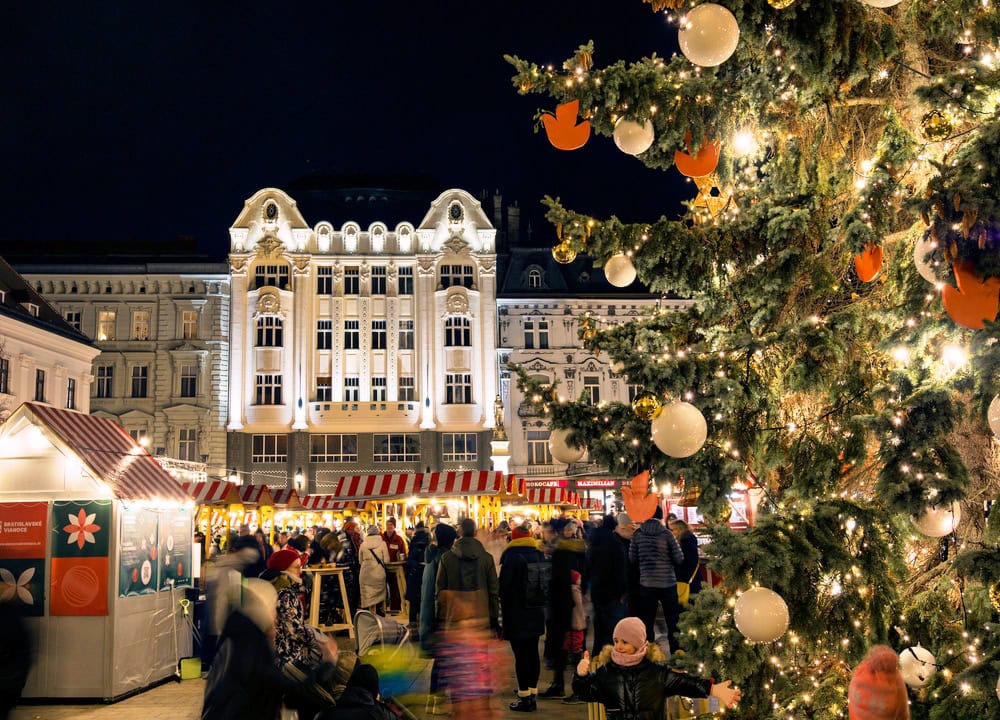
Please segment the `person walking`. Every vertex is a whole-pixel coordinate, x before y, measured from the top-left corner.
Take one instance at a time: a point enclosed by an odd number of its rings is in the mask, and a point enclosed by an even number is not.
[[[434,526],[433,542],[425,550],[425,562],[421,584],[419,641],[421,650],[434,659],[439,639],[436,606],[436,581],[441,555],[451,549],[457,538],[457,531],[451,526],[440,522]],[[446,703],[442,694],[443,687],[440,675],[440,664],[432,659],[427,705],[427,712],[433,715],[444,714]]]
[[[386,528],[381,537],[385,542],[388,552],[389,562],[400,562],[405,561],[407,554],[407,544],[404,536],[396,532],[396,520],[390,517],[386,521]],[[401,610],[401,597],[398,576],[394,573],[387,573],[387,582],[389,594],[388,612],[398,614]]]
[[[517,712],[534,712],[537,708],[538,681],[540,674],[539,639],[545,631],[544,604],[544,590],[533,593],[529,588],[529,571],[534,582],[543,582],[542,566],[548,562],[539,548],[539,544],[532,536],[530,527],[523,525],[511,529],[511,540],[500,556],[499,595],[504,623],[503,630],[504,638],[509,642],[515,663],[515,671],[518,687],[518,701],[509,704],[510,709]]]
[[[416,526],[410,542],[405,564],[406,592],[405,597],[409,605],[409,623],[414,632],[419,633],[419,623],[422,589],[422,580],[426,551],[430,543],[430,536],[421,520]]]
[[[619,620],[625,617],[625,607],[624,600],[627,594],[627,557],[624,544],[615,533],[618,525],[616,518],[609,514],[602,519],[601,525],[592,531],[588,554],[590,569],[590,593],[593,610],[593,637],[592,653],[595,657],[604,646],[611,644],[613,629]]]
[[[662,523],[663,513],[659,505],[653,517],[643,523],[633,536],[629,551],[629,559],[639,564],[640,602],[639,615],[646,627],[648,641],[654,641],[654,623],[658,607],[662,606],[668,629],[670,652],[678,650],[677,633],[679,609],[675,568],[683,565],[684,556],[675,537]]]
[[[551,556],[552,564],[545,646],[545,657],[550,662],[553,672],[552,682],[548,688],[539,695],[543,698],[565,698],[565,670],[567,662],[567,653],[564,649],[564,638],[570,627],[574,603],[571,576],[572,570],[580,573],[583,586],[589,582],[586,558],[586,546],[583,540],[576,537],[578,525],[565,519],[556,519],[551,522],[552,530],[559,536]]]
[[[389,561],[388,551],[377,524],[373,524],[368,527],[366,536],[361,546],[360,559],[360,608],[368,609],[380,615],[384,615],[384,605],[386,598],[386,565]]]
[[[701,589],[700,560],[698,541],[696,536],[685,521],[676,518],[670,525],[670,529],[681,548],[684,559],[683,563],[677,568],[678,583],[687,583],[689,587],[687,593],[688,597],[680,604],[686,606]]]
[[[614,532],[617,540],[621,543],[626,557],[627,590],[625,604],[625,616],[639,616],[639,570],[638,563],[629,559],[631,540],[639,525],[633,522],[627,513],[621,511],[616,518],[617,526]]]

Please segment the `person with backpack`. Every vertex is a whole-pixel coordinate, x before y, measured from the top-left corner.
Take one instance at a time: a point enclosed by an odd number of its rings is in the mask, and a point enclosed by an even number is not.
[[[504,622],[503,633],[511,648],[514,658],[519,698],[508,706],[511,710],[519,712],[534,712],[537,708],[538,681],[540,674],[539,639],[545,631],[544,614],[550,576],[550,566],[527,524],[511,529],[511,539],[500,557],[499,594]]]
[[[673,533],[664,526],[662,508],[658,506],[652,518],[645,520],[633,536],[629,551],[630,560],[638,563],[640,572],[640,616],[646,627],[648,642],[654,642],[654,623],[658,608],[661,604],[668,628],[670,652],[678,650],[678,627],[679,609],[676,568],[684,565],[684,554]]]

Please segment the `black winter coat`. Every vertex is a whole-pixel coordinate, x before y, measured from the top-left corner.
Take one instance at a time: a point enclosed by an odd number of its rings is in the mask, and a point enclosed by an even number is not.
[[[408,602],[419,604],[421,599],[422,579],[426,550],[430,543],[430,535],[425,529],[418,529],[414,533],[409,545],[409,550],[405,564],[406,586],[406,598]]]
[[[591,599],[594,604],[604,605],[617,601],[626,594],[627,582],[627,558],[623,544],[617,535],[611,530],[605,527],[597,527],[591,535],[589,555],[591,592]]]
[[[695,594],[701,591],[701,575],[695,572],[699,565],[699,554],[697,536],[689,530],[682,535],[679,542],[684,558],[683,564],[677,568],[678,582],[690,582],[690,594]],[[694,579],[690,580],[693,573]]]
[[[655,644],[650,643],[646,656],[639,664],[629,667],[619,666],[610,659],[611,649],[610,645],[593,661],[591,673],[584,676],[574,675],[573,690],[583,701],[601,703],[606,707],[607,720],[661,720],[666,716],[665,705],[667,697],[678,696],[693,698],[704,698],[709,696],[712,684],[710,680],[675,671],[662,663],[664,656]]]
[[[508,640],[522,640],[540,637],[545,631],[544,607],[531,608],[525,607],[528,563],[548,562],[538,547],[537,542],[531,538],[520,538],[507,544],[500,558],[499,591],[502,613],[504,638]]]

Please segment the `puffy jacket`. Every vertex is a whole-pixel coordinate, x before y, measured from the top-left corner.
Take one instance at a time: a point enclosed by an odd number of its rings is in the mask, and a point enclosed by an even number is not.
[[[503,629],[504,637],[509,640],[522,640],[540,637],[545,632],[544,617],[544,607],[526,608],[527,568],[530,563],[548,562],[540,550],[536,541],[531,538],[519,538],[508,543],[500,558],[499,595],[503,613]]]
[[[499,608],[498,579],[493,558],[486,550],[480,541],[472,537],[463,537],[456,540],[451,550],[447,551],[441,556],[436,585],[438,596],[444,590],[485,592],[489,610],[489,618],[491,626],[499,626]]]
[[[645,658],[637,665],[630,667],[619,666],[611,660],[611,646],[606,646],[599,656],[592,660],[590,673],[584,676],[574,675],[573,690],[582,700],[602,703],[605,707],[608,720],[661,720],[666,716],[665,705],[667,697],[678,696],[693,698],[709,697],[713,681],[692,675],[677,672],[663,663],[665,657],[657,645],[649,643]]]
[[[361,594],[360,601],[363,609],[384,602],[386,598],[386,573],[385,564],[389,562],[389,554],[385,543],[380,535],[366,535],[360,550],[360,588]]]
[[[409,546],[409,551],[405,563],[406,587],[406,598],[409,602],[419,604],[422,591],[422,577],[426,550],[430,543],[430,535],[425,529],[417,529],[414,534]]]
[[[684,555],[674,535],[656,519],[649,519],[644,522],[632,537],[628,559],[639,564],[640,582],[641,587],[660,588],[669,587],[677,583],[675,568],[684,565]]]

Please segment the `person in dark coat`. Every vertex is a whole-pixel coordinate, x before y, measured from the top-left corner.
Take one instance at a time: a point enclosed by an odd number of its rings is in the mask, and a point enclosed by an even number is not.
[[[518,700],[508,706],[512,711],[531,712],[537,709],[536,701],[540,666],[538,642],[545,629],[544,606],[528,607],[526,602],[527,574],[529,564],[548,562],[539,548],[539,544],[532,536],[530,527],[524,525],[511,529],[511,539],[500,557],[499,592],[504,624],[503,634],[510,644],[515,661],[515,670],[518,686]]]
[[[425,563],[423,571],[421,586],[419,642],[422,651],[433,658],[437,649],[438,631],[435,592],[437,576],[441,555],[451,549],[457,539],[457,531],[451,526],[444,523],[439,523],[433,527],[433,541],[425,550]],[[432,662],[428,693],[427,710],[432,714],[437,714],[439,704],[443,711],[445,702],[439,664],[436,660]]]
[[[405,597],[409,604],[409,624],[417,628],[419,620],[422,591],[422,578],[425,560],[425,552],[430,542],[430,535],[425,528],[423,522],[418,522],[409,545],[409,551],[405,563],[406,591]]]
[[[25,617],[24,606],[14,602],[2,602],[0,606],[0,720],[6,720],[19,701],[32,664],[34,652],[32,638]]]
[[[684,556],[675,537],[662,523],[662,509],[658,507],[654,517],[645,521],[633,536],[629,552],[630,560],[639,564],[640,574],[640,616],[646,625],[648,642],[654,641],[654,623],[658,607],[662,605],[664,616],[667,622],[671,652],[678,650],[677,633],[679,613],[676,568],[684,564]]]
[[[622,545],[627,559],[626,568],[627,577],[626,610],[626,616],[639,616],[639,570],[638,563],[634,563],[629,559],[631,540],[638,526],[625,512],[620,512],[616,518],[617,526],[614,532],[616,537]]]
[[[692,532],[685,521],[677,519],[671,523],[671,530],[680,545],[684,558],[683,563],[677,569],[677,582],[688,582],[690,586],[689,594],[692,596],[700,592],[702,583],[699,568],[700,560],[697,536]]]
[[[570,629],[570,623],[575,604],[572,589],[571,570],[581,574],[581,586],[585,587],[590,583],[586,559],[586,546],[584,541],[576,537],[578,527],[575,522],[559,519],[551,522],[552,527],[560,536],[551,555],[552,566],[545,645],[545,656],[551,664],[553,672],[552,684],[539,696],[545,698],[562,698],[566,696],[564,675],[569,656],[563,647],[566,631]]]
[[[397,716],[381,702],[379,676],[376,668],[366,664],[359,664],[352,675],[348,685],[339,699],[336,706],[327,708],[315,716],[315,720],[397,720]]]
[[[254,550],[253,558],[244,566],[242,572],[243,576],[249,578],[257,578],[266,568],[266,564],[255,536],[250,533],[249,526],[244,524],[240,526],[239,533],[229,545],[228,552],[233,553],[243,552],[247,557],[251,557],[249,550]]]
[[[627,581],[627,558],[623,544],[615,533],[617,522],[613,515],[606,515],[603,519],[601,525],[593,530],[590,541],[589,556],[594,633],[592,652],[595,657],[604,646],[611,644],[613,629],[619,620],[625,617],[625,605],[623,601],[626,595]]]

